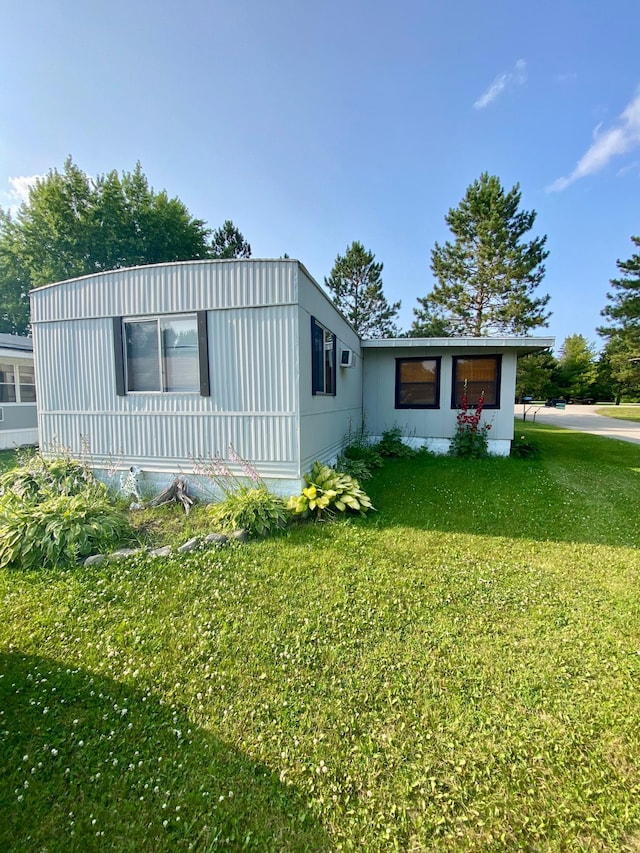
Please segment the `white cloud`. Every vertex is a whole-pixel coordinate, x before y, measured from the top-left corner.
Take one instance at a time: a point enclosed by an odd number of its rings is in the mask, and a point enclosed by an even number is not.
[[[44,175],[34,175],[30,176],[9,177],[8,181],[10,188],[8,191],[2,192],[0,194],[7,201],[1,205],[10,211],[15,211],[22,202],[28,201],[29,195],[29,190],[36,182],[36,181],[45,177]]]
[[[640,90],[633,100],[627,105],[614,126],[603,132],[601,124],[596,127],[593,134],[594,141],[578,162],[573,171],[567,176],[559,178],[547,188],[549,192],[557,192],[563,190],[576,181],[582,178],[593,174],[603,169],[612,158],[624,154],[640,145]]]
[[[520,58],[516,63],[512,72],[505,72],[497,76],[487,90],[475,101],[473,105],[475,109],[484,109],[494,101],[503,91],[509,87],[522,85],[527,80],[526,66],[526,62]]]

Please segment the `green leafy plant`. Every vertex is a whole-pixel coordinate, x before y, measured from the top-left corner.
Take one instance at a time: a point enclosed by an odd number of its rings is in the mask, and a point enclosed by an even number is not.
[[[207,509],[211,522],[222,531],[242,529],[253,535],[269,535],[286,527],[292,517],[283,499],[270,492],[263,483],[253,488],[241,486],[231,493],[221,502],[210,505]]]
[[[363,515],[369,510],[374,508],[369,497],[361,488],[357,480],[345,472],[339,472],[316,460],[313,466],[311,472],[303,476],[307,485],[300,495],[290,497],[287,507],[296,515],[306,517],[313,515],[320,519],[323,514],[334,515],[336,511],[340,512],[353,511]]]
[[[521,458],[525,459],[530,458],[536,458],[540,456],[540,449],[537,443],[523,435],[515,436],[511,444],[510,456],[514,458]]]
[[[73,495],[90,490],[98,496],[105,496],[107,492],[106,487],[97,481],[87,465],[64,454],[47,459],[40,452],[23,456],[20,465],[0,476],[0,496],[12,493],[28,501],[41,502],[46,496]]]
[[[113,550],[125,541],[132,538],[132,530],[125,514],[111,503],[106,494],[100,497],[90,490],[72,495],[45,496],[40,502],[8,492],[0,500],[0,567],[28,568],[73,566],[79,560],[92,554]]]
[[[380,442],[374,447],[380,456],[386,458],[412,458],[418,452],[403,441],[400,427],[396,426],[384,431]]]

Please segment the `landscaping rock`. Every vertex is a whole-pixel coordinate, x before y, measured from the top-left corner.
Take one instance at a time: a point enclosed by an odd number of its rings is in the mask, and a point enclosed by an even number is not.
[[[135,549],[120,549],[116,551],[109,555],[109,559],[118,561],[126,559],[130,557],[139,555],[139,554],[143,553],[143,549],[139,548]]]
[[[204,542],[207,544],[213,544],[217,546],[222,546],[228,542],[228,538],[226,535],[217,533],[210,533],[205,537]]]
[[[198,537],[193,537],[178,548],[178,553],[186,553],[195,550],[198,546],[200,541]]]
[[[230,534],[230,538],[242,543],[248,542],[249,536],[247,531],[243,529],[238,530],[234,531]]]
[[[150,556],[161,557],[166,557],[170,556],[172,551],[171,546],[167,545],[162,547],[157,548],[150,551]]]
[[[94,565],[96,566],[101,564],[106,560],[106,555],[102,554],[98,554],[87,557],[84,562],[84,566],[90,566]]]

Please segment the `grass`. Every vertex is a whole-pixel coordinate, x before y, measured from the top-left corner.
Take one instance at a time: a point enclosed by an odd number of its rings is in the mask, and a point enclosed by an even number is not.
[[[467,462],[446,457],[390,462],[366,485],[379,512],[370,519],[295,528],[289,535],[167,561],[139,558],[100,568],[0,574],[3,618],[0,622],[0,850],[326,850],[543,851],[640,849],[640,528],[639,500],[640,446],[537,425],[517,428],[541,444],[542,459]],[[176,536],[179,515],[167,513],[153,535]]]
[[[596,409],[596,413],[602,415],[614,418],[636,422],[640,422],[640,406],[614,406],[610,406]]]

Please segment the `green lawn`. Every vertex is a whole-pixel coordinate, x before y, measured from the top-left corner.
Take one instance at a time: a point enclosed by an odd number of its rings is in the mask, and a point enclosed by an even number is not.
[[[39,573],[0,573],[0,764],[0,848],[21,851],[168,850],[638,851],[640,841],[640,446],[547,427],[518,425],[519,434],[534,436],[544,452],[538,461],[492,459],[473,463],[441,457],[389,463],[367,487],[379,512],[365,520],[298,527],[287,536],[166,561],[139,558],[106,567]]]
[[[636,422],[640,422],[640,406],[611,406],[598,408],[595,413],[623,420],[627,420]]]

